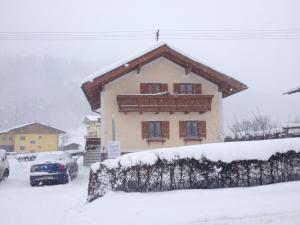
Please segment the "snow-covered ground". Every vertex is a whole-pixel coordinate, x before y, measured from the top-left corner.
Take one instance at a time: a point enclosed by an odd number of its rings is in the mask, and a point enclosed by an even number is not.
[[[11,173],[10,177],[0,184],[0,225],[97,225],[101,224],[108,225],[180,225],[196,225],[200,224],[219,225],[239,224],[248,225],[252,224],[300,225],[300,182],[292,182],[258,187],[205,190],[186,190],[156,193],[121,193],[111,192],[99,199],[91,203],[86,203],[88,176],[89,170],[81,166],[78,178],[66,185],[59,185],[36,187],[31,187],[29,183],[29,169],[31,162],[18,162],[14,159],[10,159]]]

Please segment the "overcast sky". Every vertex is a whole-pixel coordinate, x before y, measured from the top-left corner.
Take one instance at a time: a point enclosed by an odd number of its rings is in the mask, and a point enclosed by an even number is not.
[[[300,0],[227,0],[169,1],[163,0],[141,1],[105,1],[45,0],[41,1],[25,0],[0,0],[0,32],[92,32],[115,31],[132,31],[155,30],[159,28],[163,37],[164,31],[171,30],[253,30],[300,29]],[[282,95],[283,92],[300,85],[300,39],[284,39],[208,40],[188,40],[170,39],[166,40],[162,40],[204,63],[248,85],[249,89],[224,100],[224,111],[225,125],[231,122],[234,115],[240,118],[246,118],[251,116],[253,112],[259,111],[282,123],[300,116],[300,94]],[[76,75],[78,86],[74,85],[72,89],[81,100],[85,101],[80,88],[80,80],[90,73],[131,55],[155,44],[154,34],[152,40],[117,40],[49,41],[42,40],[28,41],[8,41],[0,40],[0,59],[11,58],[42,58],[46,56],[60,59],[64,62],[76,62],[87,66],[81,68],[80,73]],[[20,95],[25,93],[20,88],[5,94],[0,90],[0,100],[11,97],[10,105],[18,104],[11,95]],[[35,88],[36,83],[30,81],[31,72],[30,68],[17,76],[28,76],[29,82],[24,81],[23,86]],[[60,78],[65,82],[71,79],[74,84],[74,78],[70,72]],[[89,106],[85,104],[78,104],[85,109],[78,110],[83,114],[89,111]],[[2,122],[7,115],[0,113]],[[19,122],[29,122],[24,119],[20,116]],[[56,124],[54,116],[49,123]],[[18,67],[17,63],[12,63],[11,67]],[[11,79],[18,79],[15,75]]]

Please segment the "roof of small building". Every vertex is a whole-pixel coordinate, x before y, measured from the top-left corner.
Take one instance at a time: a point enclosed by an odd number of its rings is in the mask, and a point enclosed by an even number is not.
[[[66,132],[40,123],[34,122],[32,123],[30,123],[17,126],[6,130],[0,131],[0,134],[6,133],[11,134],[62,134],[66,133]]]
[[[98,116],[92,115],[87,115],[86,117],[85,115],[83,122],[87,124],[87,123],[92,122],[98,122],[101,117],[99,114]]]
[[[243,90],[248,89],[246,85],[240,82],[235,79],[217,71],[201,63],[184,53],[182,53],[169,45],[160,42],[159,44],[141,53],[128,58],[112,65],[87,77],[82,85],[82,89],[93,111],[95,111],[100,108],[100,92],[103,88],[105,84],[109,83],[118,78],[134,70],[137,70],[148,63],[158,58],[163,57],[187,69],[187,71],[192,72],[218,85],[224,97],[230,96]]]
[[[65,145],[64,146],[64,147],[73,146],[82,146],[80,144],[76,143],[70,143]]]

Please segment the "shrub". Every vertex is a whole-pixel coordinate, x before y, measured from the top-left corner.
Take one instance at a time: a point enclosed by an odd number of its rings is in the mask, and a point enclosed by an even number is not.
[[[129,167],[123,167],[120,163],[117,167],[110,168],[101,163],[98,169],[95,171],[91,169],[90,174],[88,190],[88,202],[92,201],[104,195],[107,190],[130,192],[150,192],[165,191],[183,189],[204,189],[215,188],[238,187],[245,187],[269,184],[289,181],[300,180],[300,153],[292,150],[284,153],[277,153],[273,155],[267,160],[239,160],[228,163],[220,161],[212,161],[204,157],[200,159],[188,158],[176,158],[170,161],[157,157],[155,164],[150,165],[143,163],[139,163]]]

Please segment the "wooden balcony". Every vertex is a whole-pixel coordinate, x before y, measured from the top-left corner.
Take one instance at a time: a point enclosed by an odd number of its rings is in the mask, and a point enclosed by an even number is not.
[[[168,112],[172,113],[177,112],[185,112],[183,113],[196,112],[203,113],[211,110],[211,102],[214,95],[200,95],[196,94],[192,95],[159,95],[143,94],[138,95],[118,95],[117,100],[119,107],[119,111],[124,113],[131,112],[141,112],[139,113],[148,112],[153,112],[157,113],[162,112]]]

